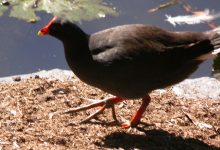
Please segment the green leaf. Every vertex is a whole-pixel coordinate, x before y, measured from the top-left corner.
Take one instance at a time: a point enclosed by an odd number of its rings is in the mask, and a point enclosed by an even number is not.
[[[10,16],[29,21],[30,20],[34,18],[35,19],[40,19],[40,18],[36,13],[36,12],[43,11],[72,21],[91,20],[101,18],[106,16],[107,15],[117,15],[117,13],[113,8],[108,6],[104,4],[102,0],[9,0],[11,9],[10,10]],[[0,6],[0,17],[9,7],[4,6]]]
[[[34,10],[31,5],[32,4],[30,0],[28,1],[22,1],[18,4],[15,4],[12,8],[11,13],[10,11],[10,16],[13,17],[25,20],[29,20],[33,18],[39,19],[38,15],[37,17]]]
[[[0,5],[0,16],[2,16],[8,8],[7,6]]]

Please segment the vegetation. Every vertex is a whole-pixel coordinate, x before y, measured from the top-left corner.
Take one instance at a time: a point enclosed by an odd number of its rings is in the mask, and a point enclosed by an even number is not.
[[[4,14],[8,9],[9,13],[9,16],[14,17],[28,21],[29,21],[34,19],[39,21],[40,17],[37,13],[38,12],[44,12],[52,14],[57,16],[61,16],[66,19],[73,21],[88,20],[105,17],[107,15],[115,15],[117,14],[115,10],[111,7],[106,4],[101,0],[8,0],[6,4],[5,2],[7,1],[2,2],[0,6],[0,16]]]

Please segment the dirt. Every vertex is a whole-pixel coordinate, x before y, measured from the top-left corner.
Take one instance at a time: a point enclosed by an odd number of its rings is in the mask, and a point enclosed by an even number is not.
[[[60,149],[58,150],[67,149],[127,149],[167,150],[220,150],[220,101],[207,99],[201,100],[185,99],[174,95],[168,87],[165,91],[153,91],[150,95],[152,100],[143,117],[138,127],[128,129],[124,129],[119,125],[113,122],[111,109],[107,110],[97,118],[87,123],[81,124],[79,122],[84,119],[97,109],[68,114],[61,113],[67,109],[90,103],[82,98],[101,99],[111,96],[105,93],[100,90],[82,83],[79,79],[75,77],[70,81],[59,81],[36,77],[25,80],[21,79],[13,83],[0,83],[0,149],[8,150],[9,149],[39,150]],[[141,99],[135,100],[127,100],[116,105],[117,118],[121,121],[125,119],[130,119],[141,104]]]

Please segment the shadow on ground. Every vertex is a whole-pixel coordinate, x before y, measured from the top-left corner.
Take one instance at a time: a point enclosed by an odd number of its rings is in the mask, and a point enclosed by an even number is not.
[[[107,148],[113,148],[134,149],[155,150],[220,150],[219,148],[205,144],[205,143],[197,139],[189,138],[184,139],[183,137],[179,136],[175,136],[175,135],[163,130],[158,130],[154,129],[152,130],[145,131],[144,130],[143,135],[139,135],[131,134],[123,132],[115,132],[109,135],[107,135],[103,140],[101,145],[101,143],[97,143],[96,142],[97,146],[101,146]]]

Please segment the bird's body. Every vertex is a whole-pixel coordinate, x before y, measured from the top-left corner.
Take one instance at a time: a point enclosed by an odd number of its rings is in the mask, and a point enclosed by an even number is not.
[[[118,97],[129,99],[140,98],[153,90],[166,87],[179,82],[183,80],[196,70],[199,64],[205,60],[202,56],[213,53],[212,52],[216,49],[220,48],[220,37],[219,30],[204,32],[173,32],[164,30],[157,27],[139,24],[118,26],[89,35],[85,33],[76,25],[70,22],[54,21],[50,27],[49,34],[57,38],[62,41],[64,46],[66,59],[70,67],[79,78],[86,83],[99,88]]]
[[[152,91],[152,90],[165,87],[181,81],[186,78],[197,69],[198,66],[202,61],[196,58],[205,53],[212,51],[213,48],[208,38],[207,34],[190,32],[186,33],[181,33],[169,32],[155,27],[143,25],[123,25],[95,33],[96,34],[89,35],[88,34],[84,44],[74,47],[70,40],[70,44],[64,43],[65,50],[67,61],[73,71],[82,81],[99,88],[109,93],[125,98],[139,98],[148,92]],[[72,51],[81,51],[83,55],[73,54],[71,55]],[[72,35],[77,37],[82,42],[78,35],[74,34]],[[73,46],[70,49],[68,45]]]

